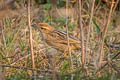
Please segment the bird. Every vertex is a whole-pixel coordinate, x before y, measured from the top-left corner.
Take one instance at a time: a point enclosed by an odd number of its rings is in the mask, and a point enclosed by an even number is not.
[[[42,35],[42,39],[50,46],[60,51],[64,52],[64,56],[66,56],[69,51],[68,49],[68,45],[67,34],[66,32],[60,31],[56,29],[47,23],[39,23],[37,27],[37,28],[40,32]],[[69,48],[72,52],[72,50],[77,50],[81,49],[80,43],[81,44],[80,40],[78,38],[74,37],[71,35],[69,35],[69,45],[70,43]]]

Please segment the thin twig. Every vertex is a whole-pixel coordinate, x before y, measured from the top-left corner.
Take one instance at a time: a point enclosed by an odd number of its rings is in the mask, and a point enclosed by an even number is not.
[[[83,31],[84,33],[82,23],[81,10],[82,9],[81,0],[79,0],[79,12],[78,19],[79,17],[78,22],[78,24],[80,28],[80,33],[81,37],[80,35],[81,39],[81,44],[82,52],[81,50],[82,56],[81,54],[82,57],[82,61],[81,59],[82,63],[82,65],[83,67],[85,62],[84,53],[84,35]]]
[[[32,68],[35,68],[34,57],[33,49],[32,36],[32,31],[30,18],[30,0],[28,0],[28,22],[29,32],[30,38],[29,36],[30,44],[31,55],[32,61]]]
[[[70,57],[71,64],[72,70],[73,68],[73,64],[71,52],[69,39],[69,35],[68,31],[69,33],[68,28],[68,24],[67,26],[68,22],[68,17],[67,19],[68,11],[68,0],[66,2],[66,26],[67,38],[68,49]]]
[[[19,69],[29,70],[42,72],[52,72],[52,70],[43,70],[31,68],[20,66],[13,66],[4,64],[0,64],[1,67],[7,67]]]
[[[34,56],[33,49],[32,36],[32,31],[30,18],[30,0],[28,0],[28,22],[29,32],[29,36],[30,46],[31,56],[32,64],[32,68],[35,69],[35,67]]]
[[[2,31],[2,35],[4,44],[5,49],[6,47],[6,41],[4,32],[5,28],[5,25],[3,19],[1,22]]]
[[[106,34],[108,30],[109,25],[111,18],[113,8],[114,4],[114,0],[112,0],[112,2],[110,10],[107,21],[104,31],[102,37],[100,49],[101,49],[100,52],[99,60],[98,65],[99,69],[101,67],[101,63],[103,58],[103,51],[104,41]]]
[[[68,26],[68,17],[67,19],[68,11],[68,0],[66,0],[66,26],[67,36],[67,40],[68,50],[70,58],[71,68],[71,72],[73,69],[73,63],[72,56],[71,52],[69,39]],[[71,73],[71,80],[73,80],[73,75]]]
[[[90,56],[86,54],[88,54],[90,54],[86,52],[88,52],[88,48],[89,48],[88,44],[90,40],[90,33],[91,29],[90,31],[92,25],[92,21],[94,9],[95,0],[93,0],[92,3],[91,13],[89,25],[88,27],[88,31],[86,32],[88,32],[87,36],[86,43],[85,55],[89,56],[88,57]],[[88,59],[89,59],[90,58],[88,58]]]
[[[113,9],[113,13],[114,12],[118,5],[120,0],[117,0],[115,5]]]
[[[1,19],[0,23],[1,22],[2,31],[2,35],[4,43],[5,49],[6,47],[6,43],[4,33],[4,27],[3,29],[4,25],[3,23],[4,23]],[[3,76],[1,65],[0,67],[0,80],[5,80],[4,75]],[[2,26],[2,24],[3,24],[3,25]]]

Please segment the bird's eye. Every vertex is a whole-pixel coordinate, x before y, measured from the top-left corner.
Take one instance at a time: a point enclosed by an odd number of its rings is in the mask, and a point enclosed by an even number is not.
[[[41,29],[45,29],[43,28],[41,27]]]

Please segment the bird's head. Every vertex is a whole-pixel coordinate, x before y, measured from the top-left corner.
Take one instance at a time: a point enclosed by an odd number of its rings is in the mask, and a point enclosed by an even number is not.
[[[55,29],[53,27],[46,23],[39,23],[38,30],[39,30],[44,33],[49,33],[53,31]]]

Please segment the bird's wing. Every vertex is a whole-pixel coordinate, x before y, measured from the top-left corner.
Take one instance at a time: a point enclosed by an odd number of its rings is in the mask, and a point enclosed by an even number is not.
[[[67,43],[67,39],[66,34],[65,32],[58,31],[54,30],[56,31],[52,31],[54,32],[50,35],[56,38],[55,42],[56,41],[60,43]],[[75,38],[70,35],[69,38],[70,45],[71,44],[76,44],[76,43],[80,44],[80,41],[76,38]]]

